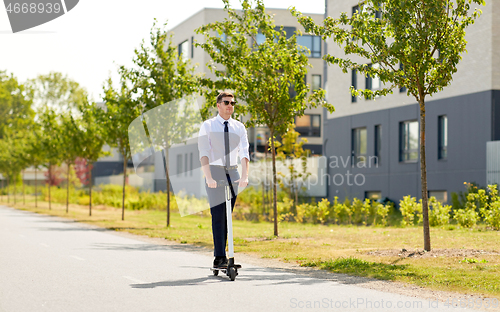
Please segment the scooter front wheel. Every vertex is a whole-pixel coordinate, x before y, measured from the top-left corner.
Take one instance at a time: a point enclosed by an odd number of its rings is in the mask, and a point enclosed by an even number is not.
[[[236,274],[236,269],[234,267],[230,267],[229,270],[228,274],[230,278],[231,281],[234,281],[236,277],[237,273]]]

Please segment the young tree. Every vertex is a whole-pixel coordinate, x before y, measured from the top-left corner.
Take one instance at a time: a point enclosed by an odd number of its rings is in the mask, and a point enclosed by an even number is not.
[[[202,81],[209,90],[231,89],[235,90],[237,97],[246,103],[237,107],[236,116],[249,114],[250,118],[246,123],[246,127],[253,127],[257,125],[266,125],[270,131],[273,172],[274,235],[278,236],[278,224],[276,196],[276,168],[275,137],[285,133],[296,116],[302,116],[306,108],[322,106],[333,112],[334,107],[324,101],[325,94],[324,90],[319,89],[308,95],[310,88],[303,80],[310,66],[304,48],[297,45],[295,34],[286,34],[281,27],[277,31],[272,17],[266,13],[264,5],[261,0],[252,1],[248,0],[241,0],[243,10],[239,12],[231,8],[228,0],[223,0],[228,17],[224,21],[211,23],[200,27],[197,32],[205,35],[205,42],[197,45],[202,47],[210,56],[213,62],[207,65],[216,76],[215,82],[207,78]],[[263,42],[257,41],[258,34],[265,36]]]
[[[366,0],[360,3],[360,10],[351,17],[344,13],[337,19],[328,16],[323,26],[315,25],[312,19],[292,10],[306,30],[322,36],[324,40],[330,37],[343,48],[346,58],[330,55],[323,56],[326,62],[340,66],[344,73],[351,69],[372,77],[378,77],[385,87],[376,91],[351,89],[353,96],[363,95],[368,98],[391,93],[394,88],[407,87],[407,95],[412,95],[420,106],[420,161],[423,216],[424,250],[431,251],[428,211],[428,201],[425,148],[425,130],[426,96],[435,94],[451,83],[453,74],[457,71],[457,65],[466,49],[465,29],[480,16],[481,11],[476,9],[471,13],[471,6],[485,4],[484,0]],[[371,66],[353,61],[346,57],[352,54],[362,57],[367,63],[378,64],[380,66]]]
[[[299,133],[295,129],[295,124],[291,124],[289,130],[281,138],[281,142],[275,142],[277,156],[286,167],[288,159],[288,166],[289,174],[279,172],[280,179],[279,183],[281,188],[288,191],[290,198],[294,199],[292,212],[295,214],[298,201],[299,192],[303,190],[304,181],[309,177],[310,173],[307,172],[307,156],[310,152],[310,150],[304,150],[303,145],[308,142],[306,138],[299,138]],[[301,172],[296,166],[294,161],[298,159],[301,159]]]
[[[150,39],[149,44],[142,42],[140,48],[135,50],[135,56],[133,60],[135,67],[128,69],[123,69],[134,86],[133,92],[135,97],[144,105],[143,112],[162,106],[161,115],[156,114],[156,118],[147,118],[149,134],[157,139],[154,144],[163,150],[167,190],[167,210],[166,225],[170,227],[170,182],[168,166],[168,151],[173,144],[180,143],[199,130],[189,125],[194,125],[196,116],[194,112],[182,111],[190,108],[179,105],[173,100],[179,100],[196,92],[198,83],[194,70],[189,61],[184,61],[179,54],[176,46],[172,44],[172,36],[167,34],[165,23],[162,27],[156,27],[156,20],[150,32]],[[187,101],[186,105],[192,104],[192,101]],[[159,132],[154,136],[153,131]]]
[[[123,184],[122,207],[122,220],[124,220],[125,196],[125,188],[127,172],[127,164],[131,157],[128,132],[128,127],[136,118],[140,116],[143,108],[138,101],[133,98],[132,93],[132,89],[124,71],[120,69],[120,89],[115,91],[111,78],[107,82],[104,88],[105,95],[104,100],[106,104],[107,111],[104,126],[106,130],[108,144],[113,147],[117,147],[123,158]]]
[[[79,156],[85,159],[87,163],[87,167],[89,175],[88,177],[89,197],[89,216],[92,216],[92,168],[94,163],[102,156],[108,155],[109,153],[102,150],[103,146],[105,143],[107,134],[103,125],[106,119],[106,112],[94,103],[86,103],[83,105],[78,107],[81,114],[81,119],[79,120],[80,134],[79,140],[81,145],[81,148]]]
[[[83,154],[82,134],[77,122],[70,114],[61,114],[59,117],[60,121],[59,136],[62,142],[62,152],[61,157],[67,167],[67,181],[66,186],[67,190],[66,207],[66,213],[70,212],[69,211],[69,195],[70,181],[71,167],[74,162],[78,156]]]
[[[48,180],[47,178],[49,201],[49,211],[51,208],[51,186],[54,180],[54,174],[53,170],[54,166],[59,165],[61,161],[62,147],[62,139],[60,135],[60,126],[58,123],[56,114],[53,109],[46,106],[39,111],[38,116],[38,121],[41,126],[42,131],[41,140],[41,149],[43,156],[43,160],[42,165],[48,169]]]

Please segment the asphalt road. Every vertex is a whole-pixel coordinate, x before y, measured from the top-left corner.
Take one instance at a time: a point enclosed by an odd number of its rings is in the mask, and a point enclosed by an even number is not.
[[[270,311],[440,311],[444,310],[465,311],[459,308],[445,307],[443,303],[383,292],[293,273],[241,263],[243,267],[234,282],[223,276],[214,277],[209,270],[213,258],[201,253],[190,252],[175,246],[158,245],[119,235],[110,231],[86,226],[64,219],[36,214],[0,206],[0,312],[45,311],[121,311]]]

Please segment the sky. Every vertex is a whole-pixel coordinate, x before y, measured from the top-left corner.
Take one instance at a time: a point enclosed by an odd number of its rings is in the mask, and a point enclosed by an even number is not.
[[[51,71],[61,72],[77,82],[86,89],[93,100],[100,101],[102,93],[102,85],[109,76],[116,78],[117,69],[119,65],[131,66],[135,48],[139,47],[142,39],[148,38],[155,17],[161,23],[168,21],[168,28],[172,28],[205,7],[223,8],[223,0],[143,0],[139,1],[123,0],[80,0],[77,6],[59,18],[31,29],[13,35],[6,11],[0,5],[0,69],[13,74],[22,82],[42,74],[47,74]],[[263,0],[266,8],[287,8],[294,5],[301,13],[324,13],[324,0]],[[240,8],[238,0],[230,0],[231,5],[235,8]]]

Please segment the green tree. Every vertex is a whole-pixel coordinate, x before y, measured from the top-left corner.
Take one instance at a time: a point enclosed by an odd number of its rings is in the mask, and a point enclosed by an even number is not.
[[[48,175],[49,173],[48,181],[49,209],[51,209],[51,183],[53,172],[53,167],[60,164],[63,145],[62,139],[60,135],[60,126],[58,122],[56,112],[47,105],[38,111],[38,122],[41,126],[42,130],[41,143],[41,149],[43,157],[42,165],[48,169]]]
[[[30,89],[33,90],[34,105],[36,110],[42,109],[44,107],[48,106],[53,109],[58,114],[67,112],[76,113],[79,105],[83,105],[87,100],[87,95],[85,90],[78,83],[67,76],[57,72],[51,72],[46,75],[40,75],[36,78],[28,82]]]
[[[356,90],[351,87],[353,96],[363,95],[368,98],[391,93],[394,88],[407,87],[407,95],[412,95],[420,106],[420,159],[423,214],[424,250],[431,251],[429,226],[425,142],[425,132],[426,96],[435,94],[451,83],[453,74],[457,71],[457,65],[462,58],[462,53],[466,51],[465,29],[480,16],[481,11],[477,9],[470,13],[472,5],[484,5],[484,0],[366,0],[360,3],[360,10],[350,17],[345,12],[337,19],[330,17],[326,18],[323,26],[315,25],[312,19],[292,10],[306,30],[322,36],[324,40],[330,37],[343,48],[346,57],[327,55],[323,59],[332,64],[337,64],[345,73],[349,70],[355,70],[368,76],[379,77],[384,86],[381,90]],[[367,63],[378,64],[378,66],[372,66],[346,58],[352,54],[362,57]]]
[[[37,203],[38,195],[37,197],[38,189],[38,177],[37,175],[39,167],[45,162],[46,158],[45,151],[43,148],[43,132],[40,123],[35,123],[33,130],[28,132],[26,137],[27,141],[27,147],[26,152],[27,162],[34,167],[35,171],[35,207],[37,207]]]
[[[295,124],[291,124],[289,130],[281,138],[281,142],[276,141],[275,143],[277,155],[277,158],[281,160],[286,167],[288,162],[288,174],[278,172],[280,179],[279,183],[281,188],[288,191],[290,198],[294,198],[292,213],[296,214],[296,206],[298,202],[298,198],[300,191],[303,191],[304,186],[301,186],[310,175],[307,171],[307,156],[310,152],[310,150],[304,150],[303,145],[308,142],[306,138],[299,138],[300,134],[295,129]],[[301,159],[301,171],[297,168],[295,163],[297,159]]]
[[[189,61],[184,61],[178,53],[177,47],[172,44],[172,36],[167,34],[165,23],[162,27],[156,27],[156,20],[150,32],[149,44],[142,42],[140,48],[135,50],[135,55],[133,62],[136,66],[129,69],[122,69],[134,86],[133,91],[134,97],[138,98],[144,106],[142,111],[147,111],[162,106],[155,114],[155,118],[147,118],[150,114],[146,117],[150,136],[156,137],[155,146],[163,151],[167,190],[167,210],[166,225],[170,227],[170,183],[168,167],[168,151],[172,145],[183,142],[199,129],[193,127],[199,117],[193,107],[188,106],[194,101],[188,100],[184,106],[177,101],[196,92],[198,83],[194,70]]]
[[[58,136],[56,137],[46,137],[48,145],[54,151],[59,152],[59,159],[56,160],[57,155],[51,155],[51,161],[59,162],[60,160],[64,161],[67,167],[67,191],[66,212],[68,212],[69,206],[69,175],[71,171],[71,166],[83,147],[80,143],[80,135],[78,126],[75,120],[79,115],[78,108],[86,104],[88,100],[86,91],[77,82],[62,74],[57,72],[51,72],[46,75],[40,75],[35,79],[29,81],[29,86],[33,93],[33,98],[34,104],[38,111],[51,110],[55,113],[45,117],[51,119],[46,121],[54,124],[47,124],[47,130]],[[49,161],[49,175],[51,175],[51,165]],[[53,143],[59,144],[56,148]],[[49,195],[50,193],[50,184],[49,186]]]
[[[127,164],[131,157],[128,131],[128,127],[136,118],[140,116],[143,110],[143,106],[137,100],[133,98],[133,93],[132,89],[124,71],[120,69],[120,89],[116,90],[113,86],[112,79],[108,79],[107,83],[104,87],[105,94],[104,99],[106,103],[106,120],[104,124],[107,135],[107,143],[112,147],[117,147],[123,158],[123,173],[122,214],[122,220],[124,220],[125,198],[125,188],[127,172]]]
[[[33,119],[35,114],[32,108],[32,94],[31,89],[27,88],[25,85],[18,82],[17,78],[12,75],[7,75],[5,71],[0,71],[0,139],[2,139],[6,131],[14,131],[22,130],[33,123]]]
[[[71,114],[67,113],[59,115],[60,124],[59,131],[60,129],[59,135],[62,144],[61,155],[62,160],[66,164],[67,168],[67,181],[66,186],[67,190],[66,207],[66,214],[69,210],[69,192],[70,184],[71,167],[74,163],[77,157],[83,154],[83,148],[82,135],[79,126],[76,121]]]
[[[197,45],[202,47],[210,56],[213,61],[207,65],[216,76],[215,80],[203,79],[202,82],[212,93],[207,93],[211,99],[215,98],[216,91],[222,89],[234,89],[238,98],[248,104],[238,106],[235,111],[237,116],[249,114],[250,118],[246,123],[246,127],[253,127],[257,125],[266,125],[270,131],[273,172],[274,235],[278,236],[278,223],[276,193],[276,169],[275,138],[285,133],[296,116],[302,116],[306,108],[323,106],[333,113],[333,106],[325,102],[325,90],[319,89],[309,94],[310,87],[303,81],[309,66],[305,48],[297,45],[295,34],[286,34],[282,27],[277,31],[272,16],[266,13],[262,0],[251,1],[247,0],[241,0],[242,12],[238,12],[230,7],[228,0],[223,0],[228,17],[224,21],[211,23],[203,26],[195,31],[205,35],[205,42]],[[258,43],[257,38],[259,33],[264,36],[265,40]],[[211,105],[216,105],[213,100]]]
[[[100,107],[98,107],[96,103],[86,103],[78,107],[82,117],[78,120],[79,132],[79,143],[81,147],[79,156],[86,160],[89,171],[89,216],[92,216],[92,168],[94,163],[102,156],[108,155],[109,153],[103,151],[103,147],[106,142],[107,137],[106,128],[102,126],[106,120],[106,112]]]

